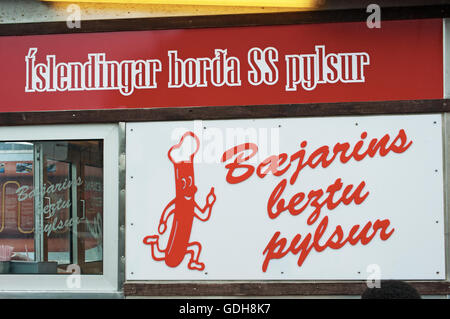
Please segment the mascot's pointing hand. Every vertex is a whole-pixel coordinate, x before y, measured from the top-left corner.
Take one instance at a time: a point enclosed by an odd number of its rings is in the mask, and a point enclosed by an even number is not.
[[[215,204],[216,198],[216,197],[214,193],[214,187],[212,187],[207,197],[207,205],[209,206],[213,206],[214,202]]]

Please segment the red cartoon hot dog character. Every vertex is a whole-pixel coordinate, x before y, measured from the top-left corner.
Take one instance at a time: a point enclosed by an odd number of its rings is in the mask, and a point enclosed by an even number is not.
[[[174,167],[175,175],[176,197],[167,204],[162,213],[158,229],[159,234],[163,234],[167,229],[167,222],[170,216],[173,215],[173,220],[167,245],[165,249],[159,248],[159,235],[146,236],[143,240],[143,244],[151,245],[151,250],[152,258],[157,261],[164,260],[167,266],[176,267],[183,261],[185,254],[190,254],[190,259],[187,267],[192,270],[203,270],[206,266],[198,260],[202,247],[199,242],[189,242],[194,217],[206,222],[210,217],[212,208],[216,199],[213,186],[207,196],[205,205],[202,209],[195,200],[195,194],[197,190],[195,183],[194,174],[193,159],[199,148],[200,144],[198,137],[192,132],[186,132],[181,138],[178,144],[174,145],[169,149],[168,156]],[[192,139],[195,150],[187,151],[188,155],[180,159],[178,156],[184,145],[189,145],[187,140]]]

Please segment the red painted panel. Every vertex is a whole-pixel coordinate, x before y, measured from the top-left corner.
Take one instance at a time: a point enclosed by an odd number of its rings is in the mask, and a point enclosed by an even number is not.
[[[302,25],[145,31],[0,37],[0,53],[1,91],[0,112],[27,111],[204,106],[281,104],[304,103],[431,99],[443,98],[442,19],[424,20],[383,21],[380,29],[369,29],[364,22]],[[97,62],[98,88],[93,77],[92,90],[68,91],[67,70],[78,71],[72,62],[78,62],[83,70],[89,71],[88,54],[95,54],[99,60],[104,53],[104,61],[117,61],[116,75],[121,71],[124,76],[103,75],[106,64]],[[173,69],[178,64],[170,63],[169,51],[176,51],[176,56],[184,62],[190,58],[185,66],[203,67],[197,75],[186,73],[188,86],[169,87],[169,81],[183,75]],[[253,78],[251,65],[265,69],[266,82]],[[210,71],[221,69],[221,61],[225,53],[229,64],[224,72],[229,76],[222,81],[223,73]],[[289,85],[288,79],[294,79],[293,72],[304,72],[303,80],[296,85]],[[83,85],[71,76],[71,88]],[[129,83],[146,84],[147,88],[130,87]],[[149,72],[155,65],[160,71],[139,73],[147,67]],[[117,82],[117,88],[101,89],[102,84],[108,87],[107,79],[113,88]],[[265,52],[267,64],[257,61]],[[308,77],[308,66],[317,71]],[[33,62],[30,48],[36,48]],[[50,91],[58,86],[65,91]],[[343,61],[339,67],[337,60]],[[268,63],[271,56],[273,63]]]

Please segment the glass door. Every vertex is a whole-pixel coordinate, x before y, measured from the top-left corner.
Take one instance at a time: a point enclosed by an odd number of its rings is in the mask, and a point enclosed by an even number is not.
[[[119,256],[119,250],[123,241],[123,217],[119,217],[119,170],[120,165],[119,158],[119,125],[115,124],[73,124],[69,125],[16,126],[0,127],[0,286],[2,291],[20,291],[35,292],[39,291],[93,293],[116,293],[122,280],[123,255]]]
[[[103,273],[103,140],[76,140],[72,141],[26,141],[0,143],[0,182],[2,186],[2,204],[0,232],[0,253],[11,251],[10,256],[4,256],[10,263],[9,271],[4,269],[3,273],[22,274],[40,273],[51,274],[71,274],[74,266],[82,274],[94,274],[99,275]]]

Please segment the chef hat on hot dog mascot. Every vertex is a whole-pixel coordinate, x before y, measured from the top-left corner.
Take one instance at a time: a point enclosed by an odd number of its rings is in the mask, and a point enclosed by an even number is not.
[[[168,152],[168,156],[170,160],[174,165],[176,189],[177,195],[180,192],[184,194],[194,195],[197,189],[194,182],[194,172],[193,161],[195,154],[198,152],[200,145],[199,139],[193,132],[189,131],[184,133],[177,144],[171,147]]]
[[[173,146],[169,149],[168,156],[170,160],[174,165],[182,163],[186,163],[188,162],[192,163],[195,155],[198,152],[200,144],[199,139],[193,132],[189,131],[184,133],[180,139],[179,143]]]

